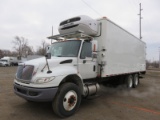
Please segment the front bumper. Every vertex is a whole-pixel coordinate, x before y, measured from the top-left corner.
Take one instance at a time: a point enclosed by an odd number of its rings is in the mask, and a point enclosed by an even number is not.
[[[20,85],[16,83],[14,83],[14,90],[15,94],[16,94],[21,97],[27,100],[32,101],[44,101],[42,102],[52,101],[54,98],[57,92],[58,88],[59,87],[47,88],[33,88]]]

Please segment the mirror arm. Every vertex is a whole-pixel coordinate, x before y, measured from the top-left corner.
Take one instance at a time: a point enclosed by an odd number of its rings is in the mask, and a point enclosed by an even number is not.
[[[46,65],[44,66],[47,66],[48,70],[47,73],[52,73],[52,72],[49,67],[48,60],[46,59],[51,59],[51,53],[47,53],[45,56],[46,61]]]
[[[50,70],[47,58],[46,59],[46,64],[48,69],[47,73],[52,73],[52,71]]]

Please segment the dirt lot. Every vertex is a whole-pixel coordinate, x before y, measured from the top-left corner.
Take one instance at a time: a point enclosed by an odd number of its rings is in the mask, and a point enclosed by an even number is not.
[[[76,113],[77,114],[65,119],[68,120],[160,120],[160,71],[149,70],[145,76],[145,77],[141,79],[140,84],[137,88],[129,91],[121,87],[114,88],[104,87],[103,86],[98,98],[86,100],[82,100],[80,108]],[[50,120],[61,119],[54,115],[52,110],[51,103],[29,103],[25,100],[15,95],[13,91],[13,81],[16,71],[16,67],[0,67],[0,120]]]

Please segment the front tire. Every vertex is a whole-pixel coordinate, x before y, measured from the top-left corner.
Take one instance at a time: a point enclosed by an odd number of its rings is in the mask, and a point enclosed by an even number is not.
[[[79,89],[78,86],[72,83],[66,83],[62,85],[57,93],[57,94],[52,104],[53,110],[55,113],[56,114],[61,117],[68,117],[74,114],[78,109],[80,105],[81,99],[81,94]]]

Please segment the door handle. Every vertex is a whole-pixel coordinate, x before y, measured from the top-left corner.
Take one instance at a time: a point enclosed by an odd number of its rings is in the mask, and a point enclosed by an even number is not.
[[[83,64],[87,63],[86,62],[86,60],[83,60]]]
[[[93,67],[93,71],[96,71],[96,66],[94,65]]]

